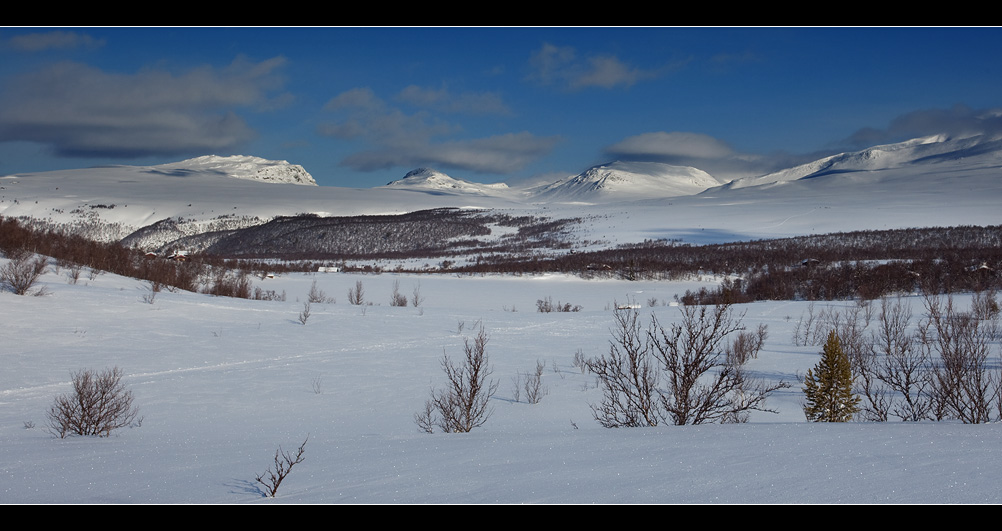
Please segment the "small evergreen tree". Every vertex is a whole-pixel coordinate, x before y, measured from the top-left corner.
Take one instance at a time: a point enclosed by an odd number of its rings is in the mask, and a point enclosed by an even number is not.
[[[848,357],[842,349],[836,331],[831,331],[824,346],[820,362],[806,374],[804,391],[806,398],[804,411],[808,421],[821,422],[847,422],[859,411],[860,397],[852,392],[853,377]]]

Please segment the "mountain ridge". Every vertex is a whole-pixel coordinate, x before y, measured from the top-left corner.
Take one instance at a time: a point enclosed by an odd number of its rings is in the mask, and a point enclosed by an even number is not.
[[[245,156],[224,157],[208,156],[157,166],[118,166],[0,176],[0,216],[30,218],[40,223],[107,241],[119,241],[145,227],[150,227],[131,241],[165,242],[175,238],[191,238],[209,230],[238,230],[282,216],[311,215],[330,217],[397,214],[445,208],[492,210],[559,219],[581,218],[579,240],[607,246],[660,238],[700,243],[794,236],[828,231],[961,225],[996,225],[1002,223],[998,204],[1002,199],[1002,141],[992,137],[951,138],[942,134],[840,154],[770,174],[723,183],[703,170],[660,163],[617,161],[596,165],[581,173],[540,187],[511,187],[506,184],[483,184],[457,179],[431,168],[418,168],[387,185],[363,189],[319,186],[300,165]]]

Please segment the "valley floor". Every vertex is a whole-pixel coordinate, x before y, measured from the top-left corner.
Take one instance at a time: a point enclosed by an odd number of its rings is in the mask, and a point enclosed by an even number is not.
[[[615,304],[639,303],[642,320],[654,313],[666,323],[677,317],[674,295],[719,284],[716,278],[679,282],[629,282],[556,276],[480,276],[292,274],[254,282],[256,286],[286,294],[286,301],[253,301],[182,292],[158,292],[151,304],[143,282],[107,274],[69,284],[65,273],[51,269],[40,281],[47,294],[36,297],[0,292],[0,316],[3,320],[0,381],[0,503],[9,503],[996,503],[1002,501],[997,482],[1002,470],[1002,424],[964,425],[956,422],[812,424],[803,419],[799,378],[819,360],[820,347],[794,345],[792,333],[810,303],[786,301],[740,305],[746,326],[769,325],[764,351],[747,366],[758,378],[795,384],[768,399],[777,414],[755,412],[747,424],[605,429],[593,419],[590,405],[601,399],[594,378],[574,365],[575,353],[596,357],[608,351]],[[491,403],[494,413],[483,427],[466,434],[422,434],[413,420],[432,389],[444,385],[441,357],[461,355],[463,342],[481,324],[489,337],[487,350],[499,388]],[[46,428],[46,413],[55,396],[69,391],[71,371],[120,366],[140,408],[141,426],[116,430],[109,438],[56,437]],[[306,440],[305,460],[293,469],[274,498],[267,498],[254,478],[271,467],[276,449],[293,450]],[[535,368],[543,362],[546,394],[538,405],[515,399],[513,380]],[[299,318],[313,282],[335,302],[313,305],[305,325]],[[545,298],[581,306],[580,312],[538,313],[535,301]],[[424,300],[418,307],[389,305],[394,281],[408,298],[417,291]],[[361,280],[367,305],[349,305],[347,292]]]

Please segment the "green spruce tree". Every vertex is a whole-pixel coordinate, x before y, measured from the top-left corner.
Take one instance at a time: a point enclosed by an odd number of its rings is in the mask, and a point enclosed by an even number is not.
[[[804,411],[808,421],[821,422],[845,422],[850,420],[859,409],[860,397],[852,393],[853,378],[848,357],[842,349],[836,333],[831,331],[821,354],[821,361],[812,369],[807,372],[804,391],[806,398]]]

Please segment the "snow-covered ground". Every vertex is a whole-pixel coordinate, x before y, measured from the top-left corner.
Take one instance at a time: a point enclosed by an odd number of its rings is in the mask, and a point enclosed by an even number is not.
[[[666,325],[679,316],[673,296],[719,283],[713,277],[682,282],[632,282],[552,276],[481,276],[301,274],[254,281],[254,287],[286,294],[285,302],[230,299],[192,293],[159,293],[150,305],[143,282],[104,274],[69,284],[66,270],[51,268],[41,281],[45,296],[0,295],[0,503],[996,503],[1002,501],[1002,424],[964,425],[956,422],[815,424],[804,421],[798,379],[819,360],[820,347],[794,345],[793,331],[810,303],[793,301],[741,305],[746,326],[769,325],[765,348],[746,368],[761,379],[794,383],[766,402],[779,413],[754,413],[747,424],[618,429],[602,428],[589,407],[601,399],[595,378],[574,365],[575,353],[594,357],[608,352],[615,303],[638,302],[645,323],[652,312]],[[169,168],[105,168],[0,177],[0,216],[33,216],[59,223],[100,220],[126,232],[171,216],[208,221],[224,216],[268,217],[306,212],[330,215],[398,213],[445,206],[513,209],[553,217],[582,217],[579,238],[608,246],[662,237],[696,244],[852,230],[1002,224],[1002,150],[931,143],[875,150],[739,185],[712,188],[692,195],[625,201],[567,194],[558,202],[534,202],[498,186],[496,196],[428,189],[429,182],[364,190],[254,182],[219,175],[216,158]],[[499,386],[488,423],[468,434],[421,433],[414,420],[433,388],[443,386],[442,355],[456,356],[480,323],[489,336],[488,353]],[[46,429],[46,414],[55,397],[69,391],[72,371],[120,367],[140,409],[141,426],[116,430],[109,438],[56,437]],[[271,467],[276,449],[294,450],[306,440],[305,461],[295,466],[272,500],[254,479]],[[543,383],[549,392],[538,405],[514,400],[513,379],[532,370],[544,362]],[[336,303],[313,304],[306,325],[298,319],[313,281]],[[425,301],[418,307],[389,305],[394,280],[407,297],[417,288]],[[537,313],[537,299],[581,305],[581,312]],[[369,306],[350,305],[346,292],[361,280]],[[917,318],[922,301],[911,300]]]
[[[746,326],[769,325],[765,350],[746,367],[758,377],[795,383],[767,401],[779,414],[755,413],[747,424],[605,429],[594,420],[589,406],[601,398],[593,377],[573,365],[576,351],[594,357],[608,351],[615,302],[638,302],[644,320],[653,312],[667,324],[679,311],[667,302],[688,289],[716,285],[716,278],[678,282],[630,282],[562,277],[300,274],[254,281],[255,286],[286,293],[286,302],[233,299],[190,293],[160,292],[150,305],[143,282],[104,274],[69,284],[66,270],[50,270],[39,283],[49,294],[36,297],[0,292],[0,316],[3,320],[0,381],[0,503],[978,503],[1002,502],[998,482],[1002,469],[1002,424],[966,425],[954,422],[814,424],[804,421],[798,377],[818,362],[820,347],[794,346],[793,331],[808,302],[767,302],[741,305]],[[467,434],[421,433],[413,419],[433,388],[442,386],[441,355],[457,356],[479,323],[490,337],[487,350],[499,388],[491,403],[494,411],[485,425]],[[46,412],[56,396],[70,390],[70,371],[120,367],[140,409],[141,426],[114,431],[109,438],[55,437],[46,428]],[[305,460],[294,467],[274,498],[265,497],[255,477],[271,467],[276,449],[295,450],[306,438]],[[537,361],[545,363],[546,396],[537,405],[513,401],[512,379],[535,368]],[[297,319],[313,281],[336,303],[312,305],[306,325]],[[537,313],[535,301],[546,297],[583,306],[579,313]],[[417,288],[424,300],[418,308],[389,305],[393,282],[409,297]],[[369,306],[348,304],[347,291],[361,280]]]

